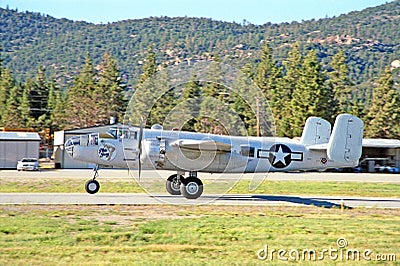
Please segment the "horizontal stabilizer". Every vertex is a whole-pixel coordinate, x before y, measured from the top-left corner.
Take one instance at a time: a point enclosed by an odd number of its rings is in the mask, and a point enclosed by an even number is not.
[[[331,137],[328,144],[327,153],[329,159],[340,162],[357,162],[361,156],[362,150],[363,122],[362,120],[352,115],[348,114],[342,114],[337,117],[333,129]]]
[[[327,150],[328,146],[328,143],[323,143],[321,144],[317,144],[308,146],[306,147],[310,150]]]

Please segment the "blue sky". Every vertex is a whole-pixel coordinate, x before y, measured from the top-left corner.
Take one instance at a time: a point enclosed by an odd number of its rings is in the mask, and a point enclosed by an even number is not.
[[[102,23],[113,22],[128,19],[137,19],[152,16],[177,16],[204,17],[231,22],[242,22],[244,19],[254,24],[263,24],[267,22],[279,23],[305,20],[336,16],[353,11],[383,4],[391,0],[0,0],[0,7],[14,9],[21,11],[27,10],[50,15],[57,18],[66,18],[74,20],[82,20],[95,23]]]

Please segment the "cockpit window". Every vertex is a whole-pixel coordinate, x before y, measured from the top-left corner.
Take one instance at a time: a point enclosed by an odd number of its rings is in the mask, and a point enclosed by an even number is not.
[[[98,134],[89,134],[89,138],[88,142],[89,140],[89,145],[98,145]]]
[[[107,133],[108,133],[114,137],[115,138],[117,138],[117,129],[113,128],[107,131]]]
[[[125,128],[112,128],[106,132],[108,133],[114,137],[116,139],[129,139],[130,137],[130,133],[129,129]]]
[[[131,137],[132,139],[137,140],[138,136],[138,132],[136,131],[130,133],[132,134]]]

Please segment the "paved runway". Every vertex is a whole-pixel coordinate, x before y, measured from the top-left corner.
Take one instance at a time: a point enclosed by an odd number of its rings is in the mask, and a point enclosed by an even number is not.
[[[80,194],[52,193],[0,193],[0,204],[121,204],[179,204],[188,205],[207,204],[230,205],[271,205],[294,206],[306,206],[310,205],[328,207],[341,207],[341,205],[348,207],[368,207],[391,208],[400,208],[400,198],[383,198],[351,197],[345,196],[341,197],[323,196],[269,195],[257,195],[245,194],[237,195],[229,194],[221,196],[217,195],[203,194],[199,199],[193,200],[188,200],[180,196],[172,196],[168,194],[159,194],[150,196],[146,194],[102,193],[101,192],[95,195],[91,195],[84,193]],[[392,174],[356,173],[305,172],[307,173],[270,173],[264,178],[268,180],[279,181],[291,180],[292,181],[320,181],[400,183],[400,175]],[[93,172],[89,169],[83,169],[81,170],[47,170],[39,172],[20,172],[13,170],[0,170],[0,179],[8,180],[19,179],[30,179],[28,178],[41,179],[90,178]],[[215,174],[199,173],[199,177],[204,180],[217,179],[252,180],[253,174],[246,174],[242,176],[231,174]],[[100,175],[99,180],[101,183],[101,178],[133,178],[129,174],[127,170],[113,169],[102,169],[99,173]],[[143,179],[159,177],[165,178],[175,172],[159,171],[143,171]]]
[[[206,204],[225,205],[256,205],[266,206],[270,205],[281,206],[316,206],[328,208],[336,207],[339,208],[343,206],[347,208],[362,207],[393,208],[400,208],[400,198],[354,197],[308,196],[284,195],[271,195],[229,194],[221,196],[204,194],[199,199],[193,200],[189,200],[179,196],[173,196],[166,194],[159,194],[150,196],[146,194],[105,193],[99,193],[95,195],[91,195],[82,193],[0,193],[0,204],[55,204],[114,205],[140,205],[163,204],[202,205]]]
[[[396,183],[400,183],[400,174],[368,173],[346,173],[324,172],[301,172],[297,173],[273,172],[275,173],[261,174],[257,174],[258,178],[261,176],[268,180],[275,181],[285,181],[289,180],[294,181],[322,181],[345,182],[375,182]],[[93,171],[90,169],[64,169],[60,170],[45,170],[38,172],[19,172],[15,170],[0,170],[0,178],[10,179],[23,178],[21,179],[35,178],[52,178],[56,179],[69,178],[89,178],[93,177]],[[252,174],[219,174],[199,173],[199,177],[203,180],[216,179],[222,180],[227,179],[232,180],[250,180],[255,176]],[[123,178],[131,178],[137,174],[136,172],[129,173],[127,169],[101,169],[99,172],[100,178]],[[165,171],[142,171],[142,179],[150,178],[161,177],[166,179],[169,175],[175,174],[177,172]]]

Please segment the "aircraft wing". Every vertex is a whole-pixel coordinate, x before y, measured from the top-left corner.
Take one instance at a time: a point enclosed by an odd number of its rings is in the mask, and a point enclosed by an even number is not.
[[[226,143],[211,141],[213,140],[197,140],[186,139],[182,140],[177,140],[169,144],[173,147],[178,147],[182,149],[190,150],[207,151],[214,151],[228,153],[226,152],[231,152],[231,145]]]
[[[328,146],[328,143],[321,143],[323,144],[320,144],[310,145],[306,147],[310,150],[327,150]]]

